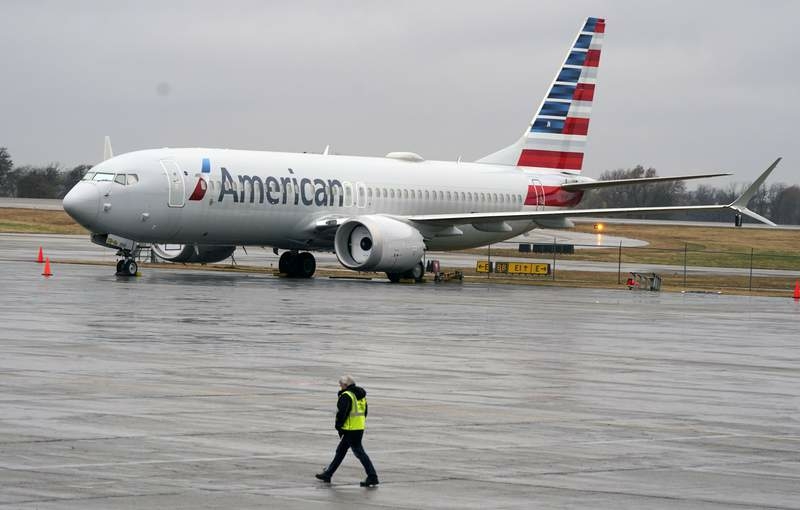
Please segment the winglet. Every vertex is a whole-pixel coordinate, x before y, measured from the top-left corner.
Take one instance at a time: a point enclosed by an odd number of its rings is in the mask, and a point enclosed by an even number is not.
[[[777,226],[775,223],[752,211],[747,208],[747,204],[770,174],[778,165],[782,158],[778,157],[739,197],[735,201],[728,205],[728,207],[742,214],[746,215],[763,223],[773,226]]]
[[[113,157],[113,152],[110,139],[110,136],[105,136],[104,147],[104,156],[103,160],[105,160],[109,159]]]

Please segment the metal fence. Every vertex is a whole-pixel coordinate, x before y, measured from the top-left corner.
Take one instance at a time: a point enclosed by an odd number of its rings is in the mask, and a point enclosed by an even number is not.
[[[485,273],[486,278],[530,278],[540,280],[550,279],[565,282],[611,284],[625,285],[632,273],[655,273],[660,276],[664,286],[692,290],[735,289],[753,291],[786,291],[791,292],[800,276],[800,255],[789,255],[771,252],[767,249],[759,250],[753,248],[743,251],[719,251],[696,248],[687,243],[682,249],[643,247],[626,247],[619,245],[572,244],[574,251],[555,244],[551,254],[533,253],[526,249],[515,250],[490,247],[487,258],[492,263],[521,260],[550,264],[550,272],[546,275],[502,275],[495,273]]]

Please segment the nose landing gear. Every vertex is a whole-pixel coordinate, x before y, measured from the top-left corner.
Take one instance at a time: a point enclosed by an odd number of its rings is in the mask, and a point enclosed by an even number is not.
[[[287,251],[282,254],[279,259],[279,272],[293,278],[311,278],[315,272],[316,266],[315,256],[308,252]]]

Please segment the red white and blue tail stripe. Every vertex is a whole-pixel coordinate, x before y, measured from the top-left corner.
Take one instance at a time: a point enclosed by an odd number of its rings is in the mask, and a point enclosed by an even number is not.
[[[479,162],[561,170],[580,171],[582,167],[586,144],[605,27],[605,19],[589,17],[585,21],[550,88],[526,131],[516,144],[483,158]]]

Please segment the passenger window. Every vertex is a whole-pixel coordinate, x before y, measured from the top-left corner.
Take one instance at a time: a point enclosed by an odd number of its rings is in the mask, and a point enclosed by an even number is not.
[[[425,192],[425,200],[429,200],[430,198],[429,192],[427,189]]]
[[[447,200],[450,201],[452,200],[451,193],[450,191],[447,191],[446,196]]]

